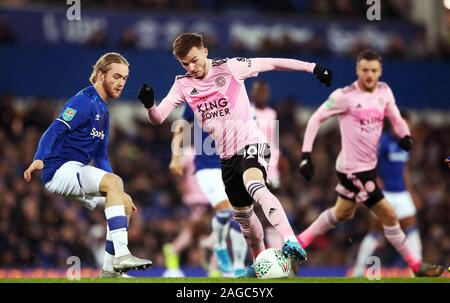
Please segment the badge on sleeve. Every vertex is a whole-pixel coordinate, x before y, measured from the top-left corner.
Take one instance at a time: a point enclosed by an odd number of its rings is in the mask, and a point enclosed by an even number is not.
[[[74,109],[69,107],[67,108],[66,108],[62,115],[63,120],[67,121],[67,122],[71,121],[74,117],[77,111]]]

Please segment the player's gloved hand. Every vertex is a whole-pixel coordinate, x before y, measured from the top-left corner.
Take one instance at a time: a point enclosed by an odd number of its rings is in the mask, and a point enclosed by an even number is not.
[[[306,181],[310,181],[314,174],[314,169],[311,157],[311,153],[309,152],[304,152],[303,151],[302,156],[299,166],[299,170],[300,174],[304,177]]]
[[[407,135],[400,139],[398,143],[400,147],[406,151],[410,151],[412,147],[413,138],[411,136]]]
[[[321,83],[323,83],[328,87],[332,86],[331,85],[332,77],[333,72],[322,65],[318,63],[316,63],[313,73],[318,79]]]
[[[151,108],[155,104],[154,99],[154,92],[152,88],[148,84],[144,83],[140,90],[138,94],[138,99],[142,102],[146,109],[147,108]]]

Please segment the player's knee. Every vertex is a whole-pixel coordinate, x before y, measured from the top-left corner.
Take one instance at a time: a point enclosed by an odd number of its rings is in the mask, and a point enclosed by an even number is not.
[[[265,184],[263,172],[260,169],[253,167],[246,170],[243,175],[243,180],[244,184],[246,184],[251,181],[259,181]]]
[[[382,220],[383,224],[383,225],[387,225],[391,226],[397,224],[398,219],[397,218],[395,211],[393,209],[389,209],[391,210],[385,212],[383,216],[383,218],[379,218]]]
[[[131,196],[125,193],[124,192],[123,201],[125,209],[125,212],[127,216],[130,216],[132,212],[132,205],[133,205]]]
[[[214,206],[214,210],[215,212],[222,211],[226,210],[231,209],[231,204],[228,200],[224,200],[218,203]]]
[[[353,209],[344,209],[346,210],[342,210],[336,211],[335,216],[336,216],[336,220],[339,222],[350,220],[355,216],[355,210]]]
[[[114,174],[111,173],[107,173],[101,182],[101,191],[107,192],[116,191],[122,191],[123,193],[123,183],[122,179],[118,176]]]

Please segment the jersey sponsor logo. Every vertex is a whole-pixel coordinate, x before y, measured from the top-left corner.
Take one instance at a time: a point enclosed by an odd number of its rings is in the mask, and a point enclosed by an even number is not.
[[[92,128],[90,135],[94,138],[97,137],[101,139],[102,140],[104,140],[105,135],[103,131],[104,130],[100,131],[96,130],[96,128]]]
[[[227,108],[228,102],[226,98],[224,97],[220,98],[216,100],[208,101],[206,97],[201,99],[206,101],[204,102],[196,105],[198,111],[201,115],[202,120],[206,120],[217,117],[222,117],[230,114],[230,110],[231,109]]]
[[[67,121],[67,122],[71,121],[74,117],[77,111],[75,109],[68,107],[67,107],[63,113],[62,116],[63,120]]]
[[[358,118],[360,125],[362,132],[371,133],[375,131],[381,131],[383,127],[384,114],[377,109],[371,108],[365,109],[363,107],[356,109],[353,114],[357,120]]]
[[[215,79],[215,83],[218,87],[222,87],[225,86],[226,82],[226,80],[223,76],[219,76],[219,77]]]
[[[377,117],[369,117],[371,118],[361,119],[360,122],[361,131],[363,132],[370,133],[374,131],[379,131],[382,129],[383,125],[383,118]]]
[[[190,93],[190,95],[195,95],[199,94],[197,90],[194,88],[193,88]]]

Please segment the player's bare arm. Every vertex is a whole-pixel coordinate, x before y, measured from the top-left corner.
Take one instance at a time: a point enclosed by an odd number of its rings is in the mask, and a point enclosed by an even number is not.
[[[27,169],[24,173],[24,178],[26,182],[30,182],[31,180],[32,173],[37,170],[38,171],[42,170],[44,168],[44,164],[42,160],[34,160]]]

